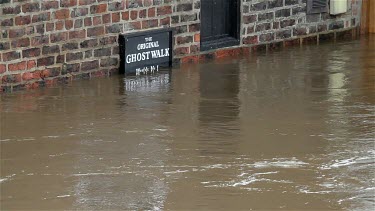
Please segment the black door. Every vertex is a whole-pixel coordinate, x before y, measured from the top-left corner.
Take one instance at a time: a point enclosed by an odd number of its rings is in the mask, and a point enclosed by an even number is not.
[[[224,47],[231,46],[240,44],[239,43],[239,0],[201,0],[201,50],[207,50]]]

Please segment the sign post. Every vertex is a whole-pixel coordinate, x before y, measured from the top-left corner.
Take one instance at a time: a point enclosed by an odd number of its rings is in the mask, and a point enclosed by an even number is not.
[[[120,34],[119,38],[120,50],[120,73],[124,73],[126,75],[141,75],[153,73],[159,71],[159,68],[164,67],[171,67],[173,58],[173,31],[171,28],[163,29],[139,32],[128,34]]]

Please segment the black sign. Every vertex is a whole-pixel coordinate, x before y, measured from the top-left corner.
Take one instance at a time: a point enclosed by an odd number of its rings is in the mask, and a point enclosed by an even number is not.
[[[140,32],[129,34],[122,34],[119,36],[120,52],[120,73],[124,73],[127,75],[139,75],[151,73],[159,71],[159,67],[168,67],[172,66],[172,58],[173,42],[172,44],[173,37],[172,28],[156,30]]]

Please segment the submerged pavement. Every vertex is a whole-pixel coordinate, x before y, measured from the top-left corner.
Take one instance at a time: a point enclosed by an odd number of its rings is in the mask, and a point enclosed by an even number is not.
[[[286,210],[317,209],[370,210],[374,207],[375,179],[375,36],[354,41],[292,48],[270,53],[259,53],[247,58],[228,59],[176,69],[170,73],[161,73],[136,79],[117,76],[86,81],[75,81],[71,84],[24,92],[5,93],[0,96],[1,130],[0,208],[4,210],[23,209],[81,209],[193,210],[282,209]]]

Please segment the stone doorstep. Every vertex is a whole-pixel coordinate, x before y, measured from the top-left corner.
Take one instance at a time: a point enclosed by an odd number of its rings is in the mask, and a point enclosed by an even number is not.
[[[269,51],[278,50],[286,47],[308,45],[314,44],[316,45],[324,42],[331,41],[352,40],[357,38],[359,34],[358,27],[353,27],[340,30],[317,33],[301,36],[297,38],[288,39],[281,41],[259,44],[247,46],[241,46],[241,45],[229,47],[203,52],[193,55],[184,56],[175,58],[174,64],[178,65],[181,64],[193,64],[218,59],[229,57],[244,55],[248,55],[259,52],[265,52]]]

